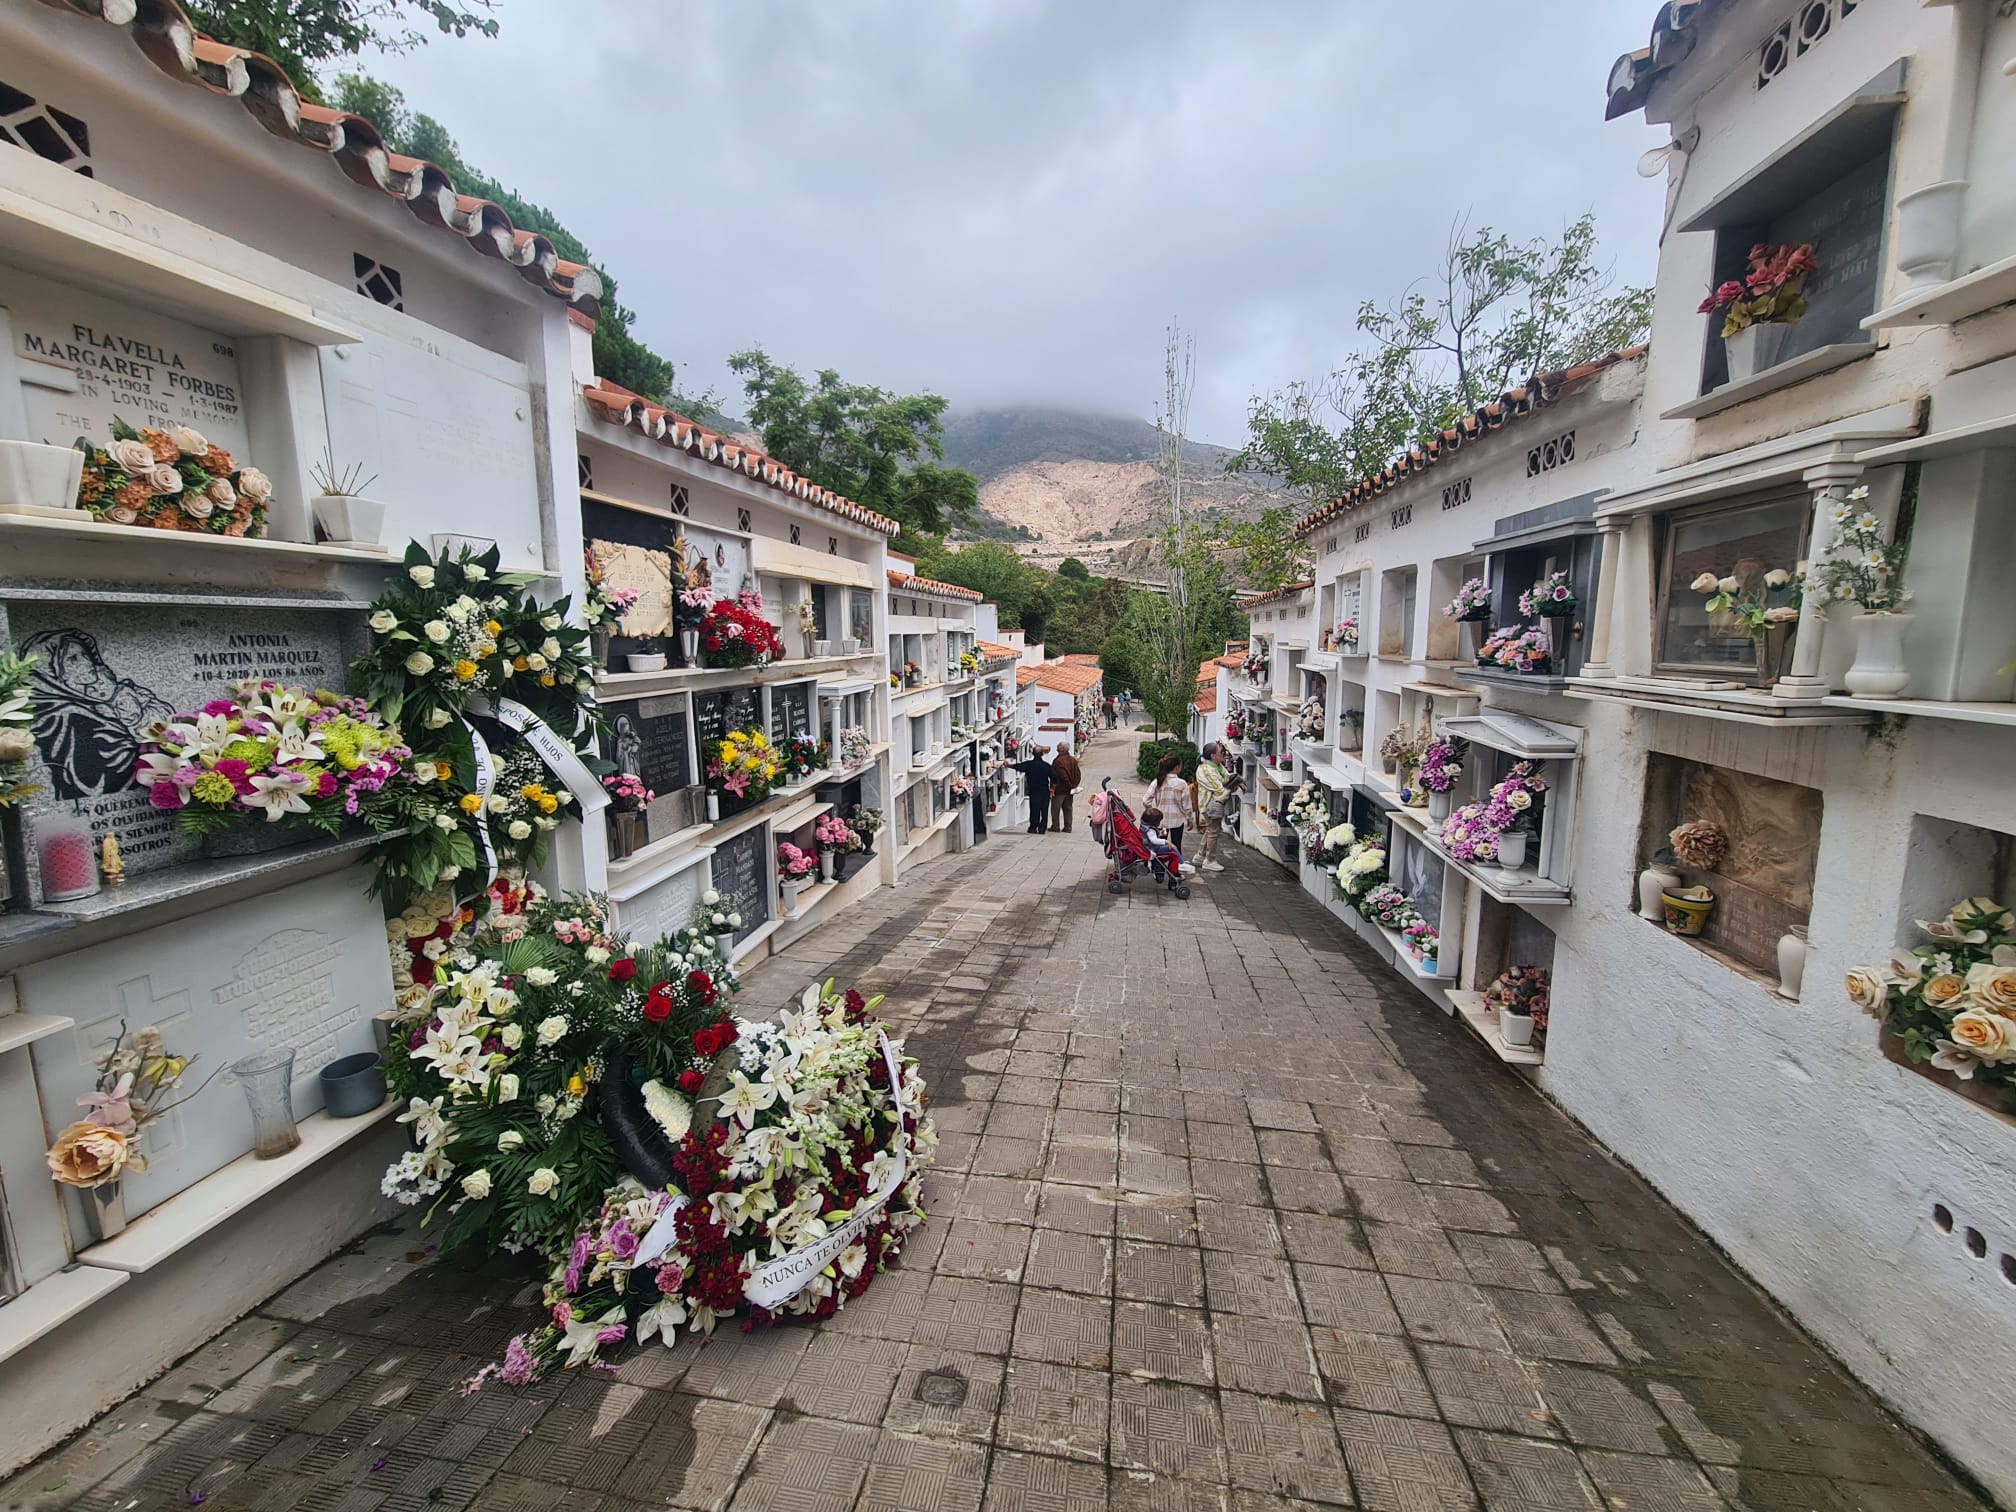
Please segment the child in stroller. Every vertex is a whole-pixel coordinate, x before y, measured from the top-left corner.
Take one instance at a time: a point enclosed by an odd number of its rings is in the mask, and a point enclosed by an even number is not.
[[[1191,891],[1183,879],[1180,855],[1159,829],[1162,817],[1158,810],[1144,810],[1142,820],[1153,819],[1153,834],[1146,833],[1121,798],[1102,785],[1103,811],[1103,845],[1110,864],[1107,882],[1109,893],[1120,893],[1145,869],[1157,886],[1167,885],[1178,900],[1188,900]]]

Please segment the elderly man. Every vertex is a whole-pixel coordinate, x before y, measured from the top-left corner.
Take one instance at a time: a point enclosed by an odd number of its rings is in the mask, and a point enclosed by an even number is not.
[[[1047,833],[1054,768],[1046,757],[1051,747],[1038,746],[1030,759],[1012,764],[1011,769],[1024,775],[1030,816],[1029,833],[1033,835]]]
[[[1053,772],[1050,793],[1050,827],[1068,833],[1072,827],[1072,803],[1073,795],[1082,782],[1082,772],[1079,764],[1070,753],[1068,744],[1060,744],[1055,750],[1051,765]]]

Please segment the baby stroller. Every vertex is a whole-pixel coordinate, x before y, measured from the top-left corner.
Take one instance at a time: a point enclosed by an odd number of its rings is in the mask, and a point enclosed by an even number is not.
[[[1128,806],[1117,794],[1110,792],[1108,778],[1093,800],[1093,831],[1110,863],[1107,884],[1110,893],[1119,894],[1144,870],[1158,886],[1167,885],[1178,900],[1189,900],[1191,888],[1182,880],[1175,856],[1158,853],[1149,844]]]

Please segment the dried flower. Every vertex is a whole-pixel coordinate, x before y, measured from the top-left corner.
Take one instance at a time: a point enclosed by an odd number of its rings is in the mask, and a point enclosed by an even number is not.
[[[1708,821],[1688,821],[1674,828],[1669,834],[1668,841],[1675,855],[1686,865],[1711,871],[1726,858],[1728,849],[1726,834],[1718,825]]]

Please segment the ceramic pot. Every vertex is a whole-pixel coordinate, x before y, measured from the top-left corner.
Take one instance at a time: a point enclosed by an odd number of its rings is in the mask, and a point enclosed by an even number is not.
[[[1474,662],[1478,659],[1483,643],[1488,639],[1491,628],[1489,619],[1466,619],[1461,622],[1461,658]]]
[[[1696,937],[1702,934],[1714,908],[1715,898],[1711,890],[1704,886],[1663,890],[1661,897],[1665,923],[1670,932],[1687,937]]]
[[[384,1101],[387,1089],[382,1059],[376,1054],[365,1052],[339,1058],[322,1068],[318,1075],[323,1095],[324,1110],[330,1118],[348,1118],[362,1116],[376,1110]]]
[[[245,1096],[252,1118],[252,1153],[261,1160],[286,1155],[301,1143],[290,1099],[295,1054],[293,1049],[260,1052],[232,1063],[230,1069]]]
[[[678,631],[682,665],[694,668],[700,664],[700,631],[696,628],[689,628]]]
[[[612,811],[609,817],[610,860],[619,861],[630,857],[645,844],[647,835],[645,817],[641,812],[622,812]]]
[[[730,933],[721,933],[711,937],[714,950],[724,961],[732,961],[734,945],[734,935]]]
[[[78,499],[84,455],[75,448],[17,440],[0,440],[0,513],[43,513],[79,516]]]
[[[1499,1029],[1501,1037],[1508,1047],[1519,1048],[1531,1047],[1535,1023],[1530,1015],[1514,1013],[1510,1008],[1499,1008]]]
[[[1903,653],[1903,638],[1914,617],[1907,613],[1857,614],[1852,620],[1857,632],[1856,657],[1843,679],[1849,694],[1866,697],[1891,697],[1902,693],[1912,678]]]
[[[795,917],[797,913],[799,892],[801,884],[795,880],[785,879],[780,882],[783,910],[786,918]]]
[[[339,545],[349,544],[375,546],[380,542],[387,507],[384,503],[359,496],[322,494],[312,500],[313,513],[318,536],[324,543]]]
[[[1773,322],[1753,324],[1724,340],[1730,384],[1742,382],[1776,365],[1791,329],[1790,324]]]
[[[1916,291],[1949,281],[1954,275],[1960,242],[1961,209],[1969,181],[1945,179],[1896,199],[1892,254],[1896,266]]]
[[[1431,790],[1428,795],[1428,813],[1431,820],[1438,822],[1447,818],[1451,812],[1453,799],[1450,790],[1438,791]]]
[[[1682,879],[1679,873],[1655,864],[1641,871],[1638,878],[1639,916],[1649,921],[1664,924],[1665,916],[1661,895],[1666,889],[1679,887]]]
[[[820,851],[820,870],[823,881],[830,882],[836,880],[836,853],[831,850]]]
[[[829,640],[816,640],[813,644],[813,653],[819,657],[827,657],[833,654],[833,642]]]
[[[1498,864],[1502,870],[1513,871],[1522,868],[1526,860],[1530,835],[1524,831],[1509,831],[1500,835],[1498,839]]]
[[[97,1187],[80,1189],[78,1194],[82,1200],[90,1235],[95,1240],[107,1240],[123,1233],[127,1226],[127,1220],[123,1182],[115,1180]]]
[[[662,653],[633,653],[626,656],[626,665],[629,672],[636,673],[645,673],[661,671],[667,667],[667,657]]]
[[[1565,673],[1574,623],[1572,617],[1550,616],[1545,619],[1551,669],[1558,674]]]
[[[1778,940],[1776,953],[1780,982],[1777,995],[1792,1001],[1799,1001],[1805,966],[1809,951],[1808,932],[1805,926],[1794,926]]]

